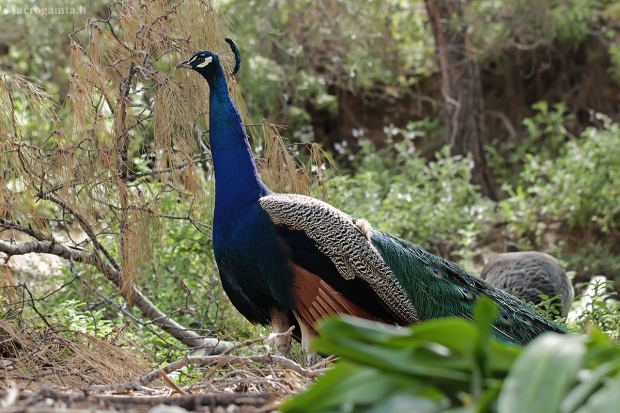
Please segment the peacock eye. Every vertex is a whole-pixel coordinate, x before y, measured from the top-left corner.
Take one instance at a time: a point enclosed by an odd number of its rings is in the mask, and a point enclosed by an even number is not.
[[[473,291],[470,290],[470,289],[462,287],[460,289],[463,295],[470,300],[475,298]]]
[[[442,277],[443,279],[443,274],[438,269],[434,268],[430,268],[431,273],[436,277],[441,279]]]

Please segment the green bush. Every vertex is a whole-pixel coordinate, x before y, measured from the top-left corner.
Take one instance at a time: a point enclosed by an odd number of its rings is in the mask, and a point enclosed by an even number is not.
[[[589,128],[578,138],[570,141],[560,148],[558,157],[548,157],[544,154],[529,154],[516,190],[509,189],[512,197],[502,202],[504,218],[519,233],[534,233],[538,236],[547,229],[544,222],[566,222],[569,226],[594,227],[604,231],[620,227],[620,170],[617,163],[620,157],[620,125],[607,122],[602,129]]]
[[[413,140],[406,138],[398,143],[390,139],[386,148],[378,149],[369,143],[364,144],[360,152],[355,155],[355,170],[342,177],[331,179],[329,201],[335,206],[356,217],[367,219],[375,228],[416,243],[429,250],[446,255],[454,252],[462,258],[470,258],[472,240],[481,234],[494,217],[493,203],[479,194],[476,187],[470,183],[470,159],[450,156],[448,146],[436,154],[436,160],[428,161],[415,149]]]

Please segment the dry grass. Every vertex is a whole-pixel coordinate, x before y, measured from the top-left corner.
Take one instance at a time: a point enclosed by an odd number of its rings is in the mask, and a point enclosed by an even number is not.
[[[6,319],[0,321],[0,406],[7,411],[51,412],[73,410],[77,412],[90,411],[95,407],[101,410],[145,411],[152,406],[163,403],[183,406],[190,411],[263,412],[273,411],[281,401],[306,388],[318,371],[302,368],[289,360],[287,365],[268,361],[273,356],[256,354],[265,352],[265,346],[248,347],[238,346],[245,356],[226,355],[184,358],[168,366],[177,365],[168,377],[159,370],[146,374],[152,367],[152,361],[145,357],[135,345],[125,342],[119,337],[98,338],[91,335],[52,328],[35,328],[32,323],[20,329]],[[178,375],[180,366],[191,366],[195,367],[180,374],[193,377],[191,385],[179,386],[169,378]],[[152,378],[157,373],[166,380],[144,381],[145,385],[134,385],[149,374]],[[201,359],[209,364],[194,365]],[[250,342],[263,341],[259,339]]]
[[[2,357],[2,375],[5,382],[12,381],[27,389],[37,389],[44,381],[68,389],[79,389],[91,383],[110,384],[126,381],[148,370],[151,362],[134,347],[127,343],[117,344],[111,339],[103,339],[79,332],[63,331],[57,328],[38,329],[28,322],[21,328],[6,320],[0,320],[0,353]]]

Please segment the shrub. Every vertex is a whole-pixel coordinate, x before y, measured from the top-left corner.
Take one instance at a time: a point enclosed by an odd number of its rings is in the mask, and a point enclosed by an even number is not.
[[[620,157],[620,125],[606,122],[602,129],[589,128],[577,139],[571,140],[561,148],[559,156],[554,158],[536,154],[529,154],[523,171],[520,175],[519,184],[515,190],[509,189],[513,197],[502,202],[505,219],[517,233],[535,233],[538,237],[546,228],[545,222],[563,221],[571,226],[594,227],[607,231],[620,226],[620,169],[617,164]]]
[[[481,233],[494,216],[493,203],[479,194],[476,187],[470,183],[470,159],[450,156],[448,146],[442,149],[433,161],[426,161],[415,148],[412,139],[406,138],[398,143],[390,139],[386,148],[378,149],[368,142],[355,157],[356,171],[330,181],[330,201],[333,205],[354,216],[367,219],[375,228],[417,243],[423,247],[441,255],[450,255],[453,251],[459,255],[466,255],[465,250],[471,251],[470,242]]]

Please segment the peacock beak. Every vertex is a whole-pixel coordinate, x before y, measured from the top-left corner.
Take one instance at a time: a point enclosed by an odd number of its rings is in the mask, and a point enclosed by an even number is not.
[[[189,62],[189,61],[190,60],[179,63],[175,68],[176,69],[182,68],[189,69],[193,69],[193,68]]]

